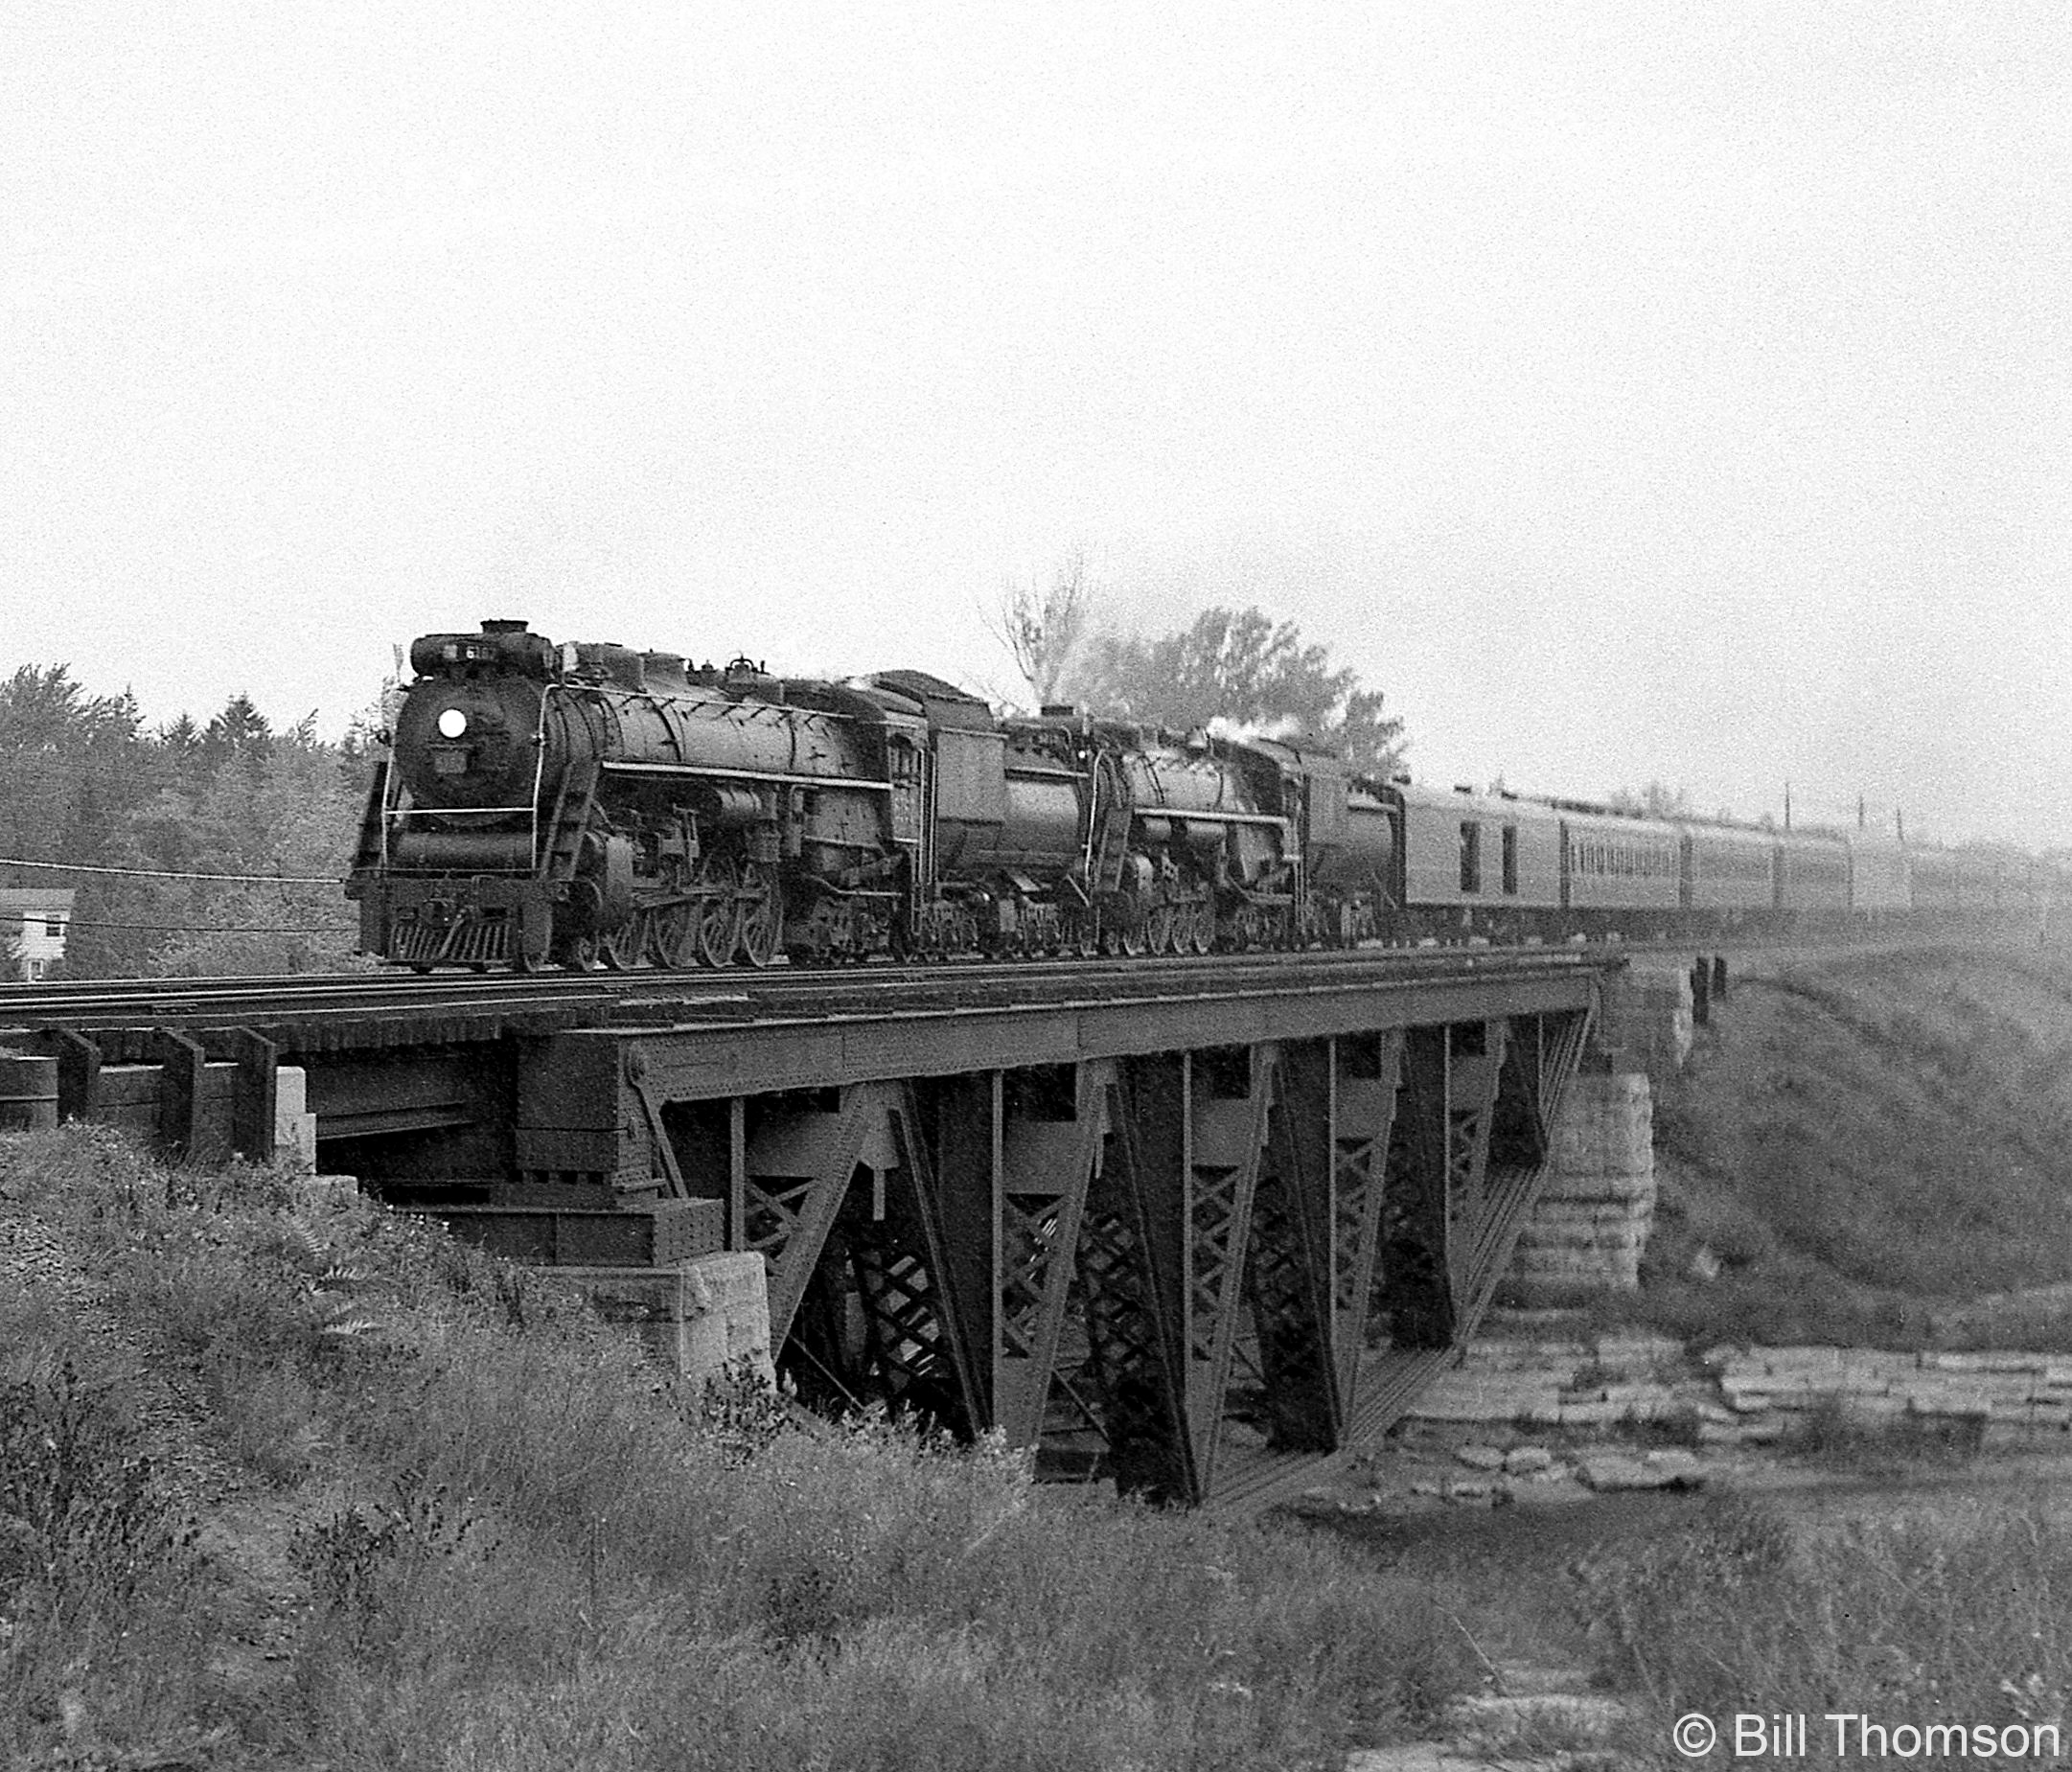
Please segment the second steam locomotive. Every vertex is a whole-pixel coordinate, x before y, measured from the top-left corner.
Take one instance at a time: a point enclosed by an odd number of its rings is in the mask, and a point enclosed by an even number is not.
[[[1266,738],[1171,732],[1059,706],[1013,718],[927,674],[898,670],[839,682],[775,679],[743,658],[722,669],[610,644],[554,644],[518,621],[486,621],[480,633],[429,634],[412,646],[413,681],[371,795],[347,891],[360,902],[362,950],[410,967],[713,967],[901,956],[1163,954],[1469,939],[1539,941],[2044,920],[2072,891],[2057,864],[2011,852],[1896,844],[1865,836],[1628,817],[1583,803],[1438,791],[1354,775],[1329,751]]]

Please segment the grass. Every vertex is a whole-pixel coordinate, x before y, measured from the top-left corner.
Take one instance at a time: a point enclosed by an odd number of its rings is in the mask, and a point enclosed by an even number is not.
[[[962,1449],[878,1417],[814,1432],[748,1394],[714,1417],[558,1287],[359,1202],[309,1198],[270,1172],[167,1173],[100,1130],[0,1140],[0,1193],[39,1216],[84,1261],[112,1330],[89,1333],[76,1307],[38,1288],[6,1305],[9,1424],[0,1460],[0,1762],[156,1763],[183,1754],[211,1764],[358,1767],[1295,1767],[1422,1731],[1478,1674],[1475,1659],[1429,1588],[1324,1535],[1209,1522],[1033,1484],[1023,1458],[998,1442]],[[150,1386],[138,1350],[182,1374],[215,1451],[242,1465],[275,1544],[193,1540],[214,1505],[156,1463],[139,1428]],[[294,1594],[277,1606],[285,1659],[265,1665],[236,1650],[252,1600],[237,1563],[270,1555]]]
[[[1979,1296],[2072,1281],[2072,964],[2052,955],[1984,949],[1837,955],[1785,962],[1772,976],[1744,975],[1681,1076],[1657,1093],[1656,1139],[1661,1194],[1639,1295],[1599,1308],[1607,1321],[1641,1321],[1690,1341],[2072,1348],[2072,1312],[1950,1326],[1958,1306]],[[1720,1260],[1717,1278],[1694,1277],[1692,1260],[1702,1247]]]

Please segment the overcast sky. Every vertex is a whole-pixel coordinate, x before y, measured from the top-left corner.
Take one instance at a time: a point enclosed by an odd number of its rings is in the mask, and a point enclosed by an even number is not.
[[[1734,811],[1902,805],[1911,830],[2072,843],[2072,7],[2061,1],[1322,5],[529,5],[12,4],[0,19],[0,664],[66,662],[94,690],[132,686],[153,721],[248,690],[270,715],[340,728],[411,636],[514,614],[551,633],[844,672],[903,663],[1001,688],[1012,677],[979,617],[1002,582],[1090,548],[1114,623],[1163,632],[1209,603],[1259,604],[1326,643],[1406,718],[1419,775],[1585,794],[1658,778]]]

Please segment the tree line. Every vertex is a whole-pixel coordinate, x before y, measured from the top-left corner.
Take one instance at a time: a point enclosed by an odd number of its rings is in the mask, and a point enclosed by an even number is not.
[[[60,976],[89,978],[310,972],[353,966],[357,916],[339,889],[360,817],[370,747],[368,721],[357,722],[341,744],[317,737],[312,717],[278,730],[243,693],[203,723],[187,716],[149,729],[131,694],[93,695],[61,665],[21,665],[0,683],[0,885],[71,887],[76,894]]]

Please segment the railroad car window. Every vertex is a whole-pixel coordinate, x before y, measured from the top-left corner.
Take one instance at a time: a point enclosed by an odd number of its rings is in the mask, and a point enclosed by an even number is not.
[[[1465,894],[1481,893],[1480,827],[1475,821],[1462,821],[1460,827],[1460,890]]]
[[[1518,890],[1518,826],[1507,825],[1502,828],[1502,889],[1505,894],[1516,896]]]

